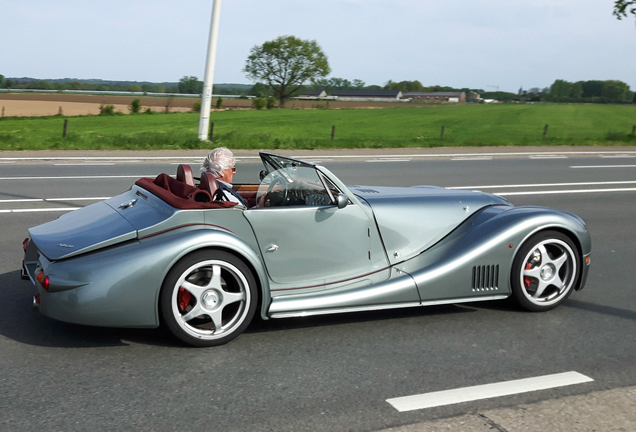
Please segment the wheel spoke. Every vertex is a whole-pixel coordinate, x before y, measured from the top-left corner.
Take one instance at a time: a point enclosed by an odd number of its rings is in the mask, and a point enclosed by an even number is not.
[[[531,269],[524,269],[522,273],[523,277],[530,277],[538,279],[540,278],[540,267],[536,267]]]
[[[545,289],[550,285],[545,282],[539,278],[538,281],[538,285],[536,291],[532,296],[533,298],[538,299],[540,298],[545,290]]]
[[[221,273],[221,268],[219,265],[216,265],[212,266],[212,276],[210,280],[205,288],[206,289],[214,288],[215,289],[222,290]]]
[[[557,273],[559,272],[559,271],[565,262],[566,263],[568,259],[568,256],[566,252],[563,252],[561,256],[553,260],[552,262],[556,269]]]
[[[180,285],[188,291],[194,296],[198,304],[200,301],[201,295],[205,292],[206,288],[207,287],[200,286],[187,281],[185,281]]]
[[[209,315],[213,322],[215,328],[214,333],[220,333],[222,330],[222,314],[223,308],[218,308],[213,312],[209,314]]]
[[[541,263],[542,265],[551,261],[551,259],[544,244],[542,244],[537,247],[541,254]]]
[[[234,293],[230,292],[225,292],[224,290],[223,295],[223,306],[231,304],[237,302],[244,301],[245,299],[245,292]]]
[[[201,304],[198,300],[196,304],[191,311],[181,317],[181,319],[185,322],[189,321],[197,317],[198,316],[202,315],[206,312],[201,308]]]

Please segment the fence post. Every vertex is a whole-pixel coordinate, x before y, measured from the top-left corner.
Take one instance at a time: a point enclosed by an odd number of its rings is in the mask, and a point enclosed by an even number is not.
[[[62,106],[59,106],[58,115],[62,116],[63,114],[63,110]]]
[[[209,133],[208,140],[211,141],[213,140],[214,128],[214,122],[210,122],[209,131]]]
[[[335,138],[335,133],[336,127],[334,124],[332,127],[331,136],[331,140],[334,140]]]
[[[444,124],[441,128],[441,137],[442,141],[444,139],[445,131],[445,126]]]
[[[543,139],[546,139],[547,138],[549,125],[547,123],[544,128],[543,135]]]
[[[65,119],[64,122],[63,130],[63,134],[62,137],[65,138],[66,138],[67,134],[68,119]]]
[[[2,116],[0,117],[4,117],[5,113],[5,106],[3,106],[2,109]]]

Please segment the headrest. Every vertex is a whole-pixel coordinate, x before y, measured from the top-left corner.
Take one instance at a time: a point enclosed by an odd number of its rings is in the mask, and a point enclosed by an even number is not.
[[[212,174],[208,172],[201,173],[201,179],[199,187],[203,190],[209,192],[210,196],[215,200],[215,195],[219,187],[216,178]]]
[[[178,164],[176,179],[179,181],[188,185],[195,186],[194,179],[192,169],[190,165],[180,164],[179,166]]]

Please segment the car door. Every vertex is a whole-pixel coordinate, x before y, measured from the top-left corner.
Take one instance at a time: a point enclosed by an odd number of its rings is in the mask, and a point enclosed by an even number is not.
[[[318,286],[328,283],[355,278],[386,267],[386,256],[377,236],[377,231],[369,213],[359,205],[350,202],[341,209],[335,203],[335,186],[324,184],[329,181],[318,173],[313,166],[298,164],[276,170],[265,177],[257,195],[258,207],[243,212],[254,232],[271,281],[287,288]]]

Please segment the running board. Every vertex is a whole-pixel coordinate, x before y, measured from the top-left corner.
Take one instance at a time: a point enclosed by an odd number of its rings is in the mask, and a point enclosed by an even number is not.
[[[321,315],[345,313],[383,310],[405,308],[423,306],[430,306],[452,304],[473,302],[486,301],[503,300],[510,295],[494,295],[492,296],[475,297],[465,298],[440,300],[421,302],[417,302],[394,304],[354,307],[334,309],[327,309],[307,311],[289,312],[281,312],[270,315],[270,318],[282,318],[303,317]]]

